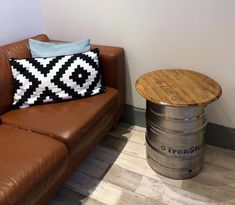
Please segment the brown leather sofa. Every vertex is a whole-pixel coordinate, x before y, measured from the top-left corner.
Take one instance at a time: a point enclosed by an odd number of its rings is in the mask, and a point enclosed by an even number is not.
[[[45,204],[66,179],[77,167],[81,161],[107,133],[111,128],[115,126],[118,120],[124,111],[125,101],[125,71],[124,52],[123,48],[93,45],[100,48],[100,66],[103,72],[107,91],[105,93],[82,99],[56,103],[33,106],[28,108],[11,110],[11,106],[13,99],[13,82],[12,75],[9,63],[9,58],[25,58],[30,57],[30,53],[27,39],[21,41],[0,47],[0,117],[1,121],[0,126],[0,205],[17,204]],[[43,41],[50,41],[46,35],[42,34],[32,38]]]

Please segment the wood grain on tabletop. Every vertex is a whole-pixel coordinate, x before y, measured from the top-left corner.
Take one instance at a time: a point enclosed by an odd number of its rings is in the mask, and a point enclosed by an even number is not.
[[[136,89],[141,96],[154,103],[165,105],[174,106],[200,106],[208,104],[214,101],[220,97],[222,93],[222,89],[220,85],[216,81],[209,77],[203,74],[194,71],[181,69],[164,69],[154,71],[144,74],[137,79],[136,84]]]

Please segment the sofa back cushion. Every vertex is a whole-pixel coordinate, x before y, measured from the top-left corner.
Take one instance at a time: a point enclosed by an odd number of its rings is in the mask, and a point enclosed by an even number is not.
[[[0,114],[1,114],[9,110],[13,102],[13,79],[11,69],[9,62],[10,58],[27,58],[31,57],[31,56],[28,44],[28,39],[27,39],[3,46],[0,47]],[[33,37],[33,40],[34,39],[42,41],[49,41],[49,40],[47,36],[43,34]]]
[[[46,57],[53,57],[65,55],[71,55],[80,53],[85,52],[90,50],[90,39],[85,39],[80,41],[72,42],[44,42],[33,39],[29,39],[29,45],[31,52],[32,57],[36,58],[37,57],[45,58]]]

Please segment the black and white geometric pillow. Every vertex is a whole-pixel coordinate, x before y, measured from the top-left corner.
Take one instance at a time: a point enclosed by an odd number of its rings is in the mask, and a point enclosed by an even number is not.
[[[105,92],[98,61],[99,53],[99,49],[93,49],[93,50],[78,54],[63,56],[43,58],[12,59],[10,60],[14,81],[14,97],[13,108],[24,108],[30,106],[44,103],[53,102],[77,98],[81,98],[98,94],[99,93]]]

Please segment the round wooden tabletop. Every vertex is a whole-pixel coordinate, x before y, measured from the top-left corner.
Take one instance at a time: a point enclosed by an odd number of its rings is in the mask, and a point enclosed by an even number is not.
[[[136,82],[136,88],[140,95],[142,95],[147,100],[157,104],[172,106],[184,107],[191,106],[200,106],[208,104],[214,101],[220,97],[222,93],[222,89],[220,85],[215,81],[207,76],[197,72],[189,70],[179,69],[164,69],[147,73],[141,76]]]

